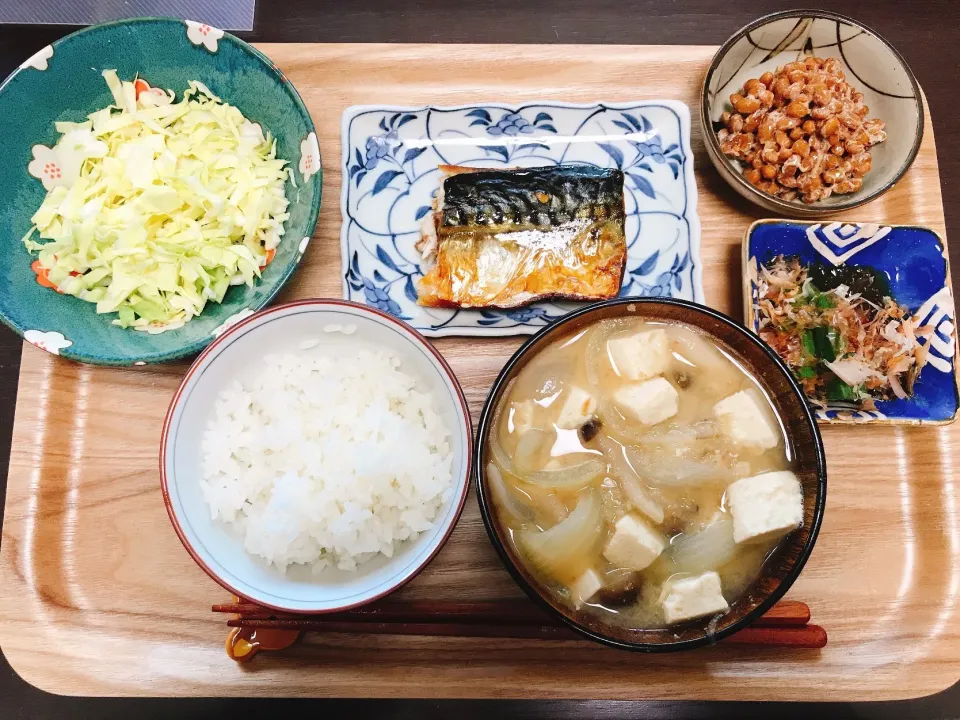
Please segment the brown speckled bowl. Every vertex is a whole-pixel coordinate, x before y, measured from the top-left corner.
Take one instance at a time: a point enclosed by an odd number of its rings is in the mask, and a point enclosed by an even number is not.
[[[924,122],[922,93],[912,71],[897,50],[873,30],[850,18],[830,12],[803,9],[783,11],[762,17],[739,30],[718,50],[707,71],[701,93],[700,114],[708,156],[723,178],[742,196],[769,211],[790,217],[817,218],[858,207],[878,197],[899,182],[917,156],[923,136]],[[732,109],[727,98],[740,89],[745,81],[785,64],[811,55],[839,60],[849,82],[863,95],[871,117],[884,119],[889,138],[871,149],[873,165],[860,191],[844,195],[835,195],[812,204],[780,199],[754,188],[742,177],[742,165],[722,154],[716,135],[722,112]]]
[[[662,652],[690,649],[713,643],[733,633],[760,617],[787,592],[809,558],[819,530],[825,506],[827,473],[823,447],[815,419],[787,367],[767,345],[722,313],[687,301],[672,299],[626,299],[601,302],[575,311],[537,333],[512,356],[494,383],[482,412],[476,442],[476,480],[481,513],[490,539],[508,570],[530,597],[566,624],[587,637],[610,646],[643,652]],[[784,539],[764,565],[761,575],[708,633],[709,618],[665,629],[633,630],[614,626],[597,617],[577,612],[553,599],[504,538],[504,531],[488,493],[485,467],[488,459],[487,444],[493,413],[510,381],[539,351],[557,338],[608,318],[634,317],[656,321],[677,322],[692,326],[716,339],[748,368],[770,395],[788,431],[797,474],[804,489],[804,525]]]

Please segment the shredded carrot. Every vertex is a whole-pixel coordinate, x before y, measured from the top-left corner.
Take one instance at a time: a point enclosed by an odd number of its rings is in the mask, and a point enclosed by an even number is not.
[[[264,261],[263,265],[260,266],[261,270],[266,268],[273,260],[276,254],[276,249],[270,249],[266,251],[266,257]]]
[[[138,100],[143,92],[148,92],[151,88],[147,82],[141,78],[137,78],[134,82],[135,96]]]
[[[59,293],[61,292],[56,285],[51,282],[49,278],[49,271],[41,265],[39,260],[35,260],[31,265],[31,268],[36,275],[37,283],[44,287],[53,289]]]

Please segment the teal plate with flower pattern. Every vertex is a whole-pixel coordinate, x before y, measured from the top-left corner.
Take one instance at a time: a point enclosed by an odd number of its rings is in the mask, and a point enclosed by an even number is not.
[[[194,22],[162,18],[142,18],[93,26],[65,37],[28,58],[0,87],[0,113],[5,129],[5,152],[0,155],[0,195],[5,199],[0,214],[0,235],[5,261],[0,269],[0,319],[34,345],[73,360],[102,365],[138,365],[174,360],[198,352],[227,327],[266,305],[289,279],[307,247],[319,214],[322,180],[318,142],[310,115],[295,89],[271,61],[248,44],[215,28]],[[242,285],[229,288],[222,304],[208,303],[202,314],[178,329],[152,334],[112,325],[115,314],[97,314],[95,305],[40,285],[30,266],[34,259],[20,240],[31,226],[30,219],[47,194],[42,181],[46,174],[60,172],[52,149],[58,138],[55,121],[84,121],[87,115],[114,102],[101,74],[104,69],[115,69],[122,80],[131,80],[138,75],[155,87],[174,89],[179,99],[191,80],[199,80],[277,139],[277,156],[288,161],[297,181],[286,185],[290,216],[275,256],[252,287]]]

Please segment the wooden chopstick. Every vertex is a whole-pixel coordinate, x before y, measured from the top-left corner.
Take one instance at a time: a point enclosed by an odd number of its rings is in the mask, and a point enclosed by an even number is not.
[[[251,603],[239,603],[216,605],[212,608],[214,612],[238,614],[247,617],[317,619],[329,620],[340,619],[356,622],[437,622],[439,618],[469,624],[479,624],[493,622],[504,624],[520,624],[537,622],[549,624],[552,618],[528,600],[519,599],[506,601],[486,602],[445,602],[427,601],[398,603],[394,602],[370,605],[339,613],[312,616],[276,612]]]
[[[502,638],[556,640],[573,640],[581,637],[572,630],[562,625],[490,625],[441,622],[425,623],[391,623],[373,622],[359,623],[347,621],[324,621],[297,619],[280,620],[238,618],[227,621],[228,626],[254,629],[291,630],[301,632],[389,635],[411,635],[447,637]],[[827,637],[824,629],[816,625],[760,627],[751,626],[725,638],[721,642],[742,645],[783,646],[802,648],[821,648],[826,645]]]
[[[772,607],[762,616],[753,622],[751,627],[779,626],[803,626],[808,624],[811,618],[810,608],[804,603],[797,601],[781,600]]]
[[[295,630],[305,632],[361,634],[394,635],[417,635],[451,637],[484,637],[562,639],[572,639],[577,637],[573,631],[561,625],[514,625],[498,626],[481,624],[441,622],[420,623],[382,622],[366,622],[289,619],[278,620],[237,618],[228,621],[226,626],[260,629]]]
[[[465,624],[494,623],[504,625],[533,623],[554,624],[554,620],[534,604],[521,598],[517,600],[466,603],[426,601],[381,603],[338,613],[323,615],[300,615],[274,611],[252,603],[243,602],[212,605],[212,612],[236,614],[253,619],[300,619],[329,621],[344,620],[355,622],[383,622],[436,623],[440,618]],[[806,604],[796,601],[780,601],[753,623],[753,627],[772,626],[802,626],[810,621],[810,610]]]
[[[527,600],[465,603],[423,602],[393,602],[376,604],[340,613],[311,616],[275,612],[252,603],[242,602],[214,605],[212,611],[239,615],[226,623],[229,627],[302,631],[330,633],[374,634],[553,639],[574,639],[580,637]],[[793,601],[781,601],[749,627],[723,640],[735,644],[820,648],[826,645],[826,633],[820,626],[808,625],[811,610],[804,603]]]
[[[721,643],[759,646],[785,646],[799,648],[819,649],[825,647],[827,643],[827,634],[824,628],[813,624],[796,627],[787,626],[777,627],[761,627],[754,624],[735,633],[721,640]]]

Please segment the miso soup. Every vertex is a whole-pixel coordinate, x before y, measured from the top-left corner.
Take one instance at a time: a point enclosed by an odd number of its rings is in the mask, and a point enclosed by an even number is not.
[[[518,556],[555,598],[579,612],[603,615],[605,621],[637,629],[658,628],[725,613],[757,576],[764,561],[782,538],[802,524],[803,500],[799,482],[791,470],[790,445],[772,405],[759,383],[720,345],[689,326],[632,319],[605,320],[553,342],[531,359],[507,388],[494,412],[485,469],[493,508]]]

